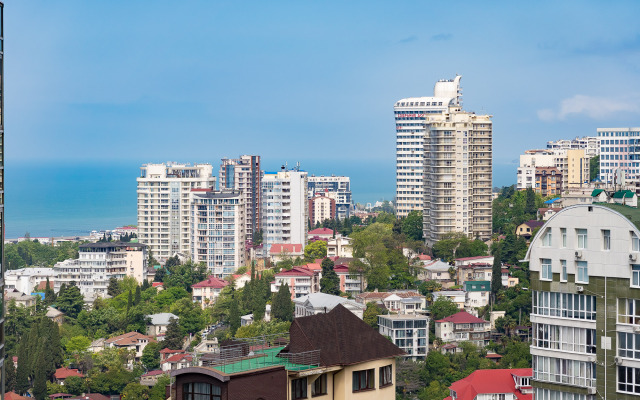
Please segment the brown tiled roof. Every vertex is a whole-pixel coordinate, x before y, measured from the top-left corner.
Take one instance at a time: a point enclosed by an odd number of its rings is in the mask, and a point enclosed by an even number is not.
[[[157,341],[149,336],[147,336],[137,332],[130,332],[105,340],[105,343],[110,344],[112,343],[117,346],[129,346],[134,345],[138,343],[138,339],[142,339],[147,340],[151,343],[155,343]]]
[[[295,318],[290,327],[290,344],[281,352],[298,353],[315,350],[320,350],[320,362],[321,366],[344,365],[350,365],[368,361],[399,356],[405,354],[402,350],[376,331],[346,308],[340,304],[328,313],[304,317]]]
[[[84,377],[84,375],[80,373],[77,369],[70,369],[65,367],[61,367],[56,370],[54,376],[55,379],[62,380],[67,378],[71,376]]]

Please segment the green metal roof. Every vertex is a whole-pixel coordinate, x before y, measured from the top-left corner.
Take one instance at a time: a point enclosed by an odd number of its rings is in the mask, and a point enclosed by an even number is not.
[[[488,281],[465,281],[465,291],[467,292],[482,291],[489,291],[490,289],[490,282]]]
[[[625,191],[619,191],[615,193],[614,193],[613,197],[614,199],[627,198],[631,198],[633,197],[635,193],[631,191],[627,190],[623,190]]]
[[[601,193],[605,191],[602,189],[594,189],[591,195],[592,197],[596,197],[597,196]]]
[[[254,351],[256,357],[242,359],[242,360],[224,365],[216,365],[208,368],[211,368],[227,374],[231,374],[250,371],[263,368],[283,365],[287,371],[299,371],[317,368],[317,365],[308,365],[296,364],[289,362],[286,358],[275,357],[284,347],[276,347]]]

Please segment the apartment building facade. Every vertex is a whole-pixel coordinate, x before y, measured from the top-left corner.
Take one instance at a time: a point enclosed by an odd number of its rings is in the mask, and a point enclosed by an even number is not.
[[[600,171],[599,178],[602,182],[619,185],[628,182],[636,183],[640,181],[640,127],[631,127],[627,128],[597,128],[597,135],[600,145]]]
[[[144,164],[141,168],[141,175],[137,179],[138,233],[138,238],[140,242],[148,245],[153,257],[162,262],[177,253],[189,254],[191,233],[190,228],[190,193],[192,189],[200,189],[215,188],[216,178],[212,174],[213,170],[211,164],[180,164],[171,162],[164,164]]]
[[[326,220],[332,220],[336,218],[336,210],[337,208],[335,200],[329,197],[322,195],[318,196],[315,196],[308,200],[309,219],[312,226],[314,226],[319,223],[320,224]]]
[[[585,151],[585,155],[590,158],[600,155],[600,142],[598,138],[594,136],[590,137],[585,136],[581,138],[577,137],[571,140],[563,139],[555,141],[547,141],[547,149],[557,150],[572,150],[581,149]]]
[[[269,254],[270,247],[274,244],[300,244],[304,247],[307,241],[308,215],[307,188],[307,172],[296,169],[288,170],[284,168],[278,172],[265,172],[262,179],[262,215],[263,249],[265,255]]]
[[[602,398],[629,399],[636,398],[640,390],[640,353],[636,350],[640,344],[640,262],[640,230],[632,221],[639,221],[640,211],[627,206],[578,205],[563,209],[548,220],[532,241],[525,259],[529,262],[531,274],[532,306],[531,318],[533,337],[531,349],[533,364],[533,385],[536,399],[568,399],[593,400]]]
[[[424,167],[425,137],[426,133],[425,124],[428,117],[445,113],[450,105],[461,105],[462,91],[460,84],[461,75],[451,80],[442,80],[435,83],[433,97],[412,97],[399,100],[394,105],[394,112],[396,127],[396,214],[400,218],[406,216],[412,211],[422,211],[424,198]]]
[[[527,150],[520,158],[520,164],[517,173],[517,190],[524,190],[530,188],[544,196],[550,195],[548,187],[556,191],[565,191],[574,188],[579,188],[590,182],[590,156],[586,155],[587,149],[554,148],[542,150]]]
[[[335,217],[340,219],[349,218],[353,212],[353,205],[352,194],[350,184],[350,177],[344,176],[318,176],[312,175],[308,177],[308,198],[310,199],[319,195],[329,197],[335,201],[336,208]]]
[[[421,315],[404,314],[398,315],[379,315],[378,319],[379,333],[390,338],[393,343],[407,354],[403,358],[414,360],[425,360],[428,353],[429,340],[428,336],[429,326],[429,318]]]
[[[244,196],[245,212],[245,233],[247,241],[253,242],[254,234],[260,231],[261,227],[261,184],[262,174],[260,160],[260,156],[254,155],[243,155],[236,159],[222,158],[219,174],[219,190],[238,190],[242,192]]]
[[[469,341],[479,347],[484,347],[489,343],[490,337],[490,322],[474,316],[465,311],[461,311],[455,314],[437,321],[435,321],[435,335],[444,343],[452,342],[457,343],[465,341]]]
[[[219,278],[223,278],[233,275],[238,268],[246,264],[246,220],[245,216],[246,208],[244,202],[247,196],[240,190],[227,190],[219,191],[208,189],[193,189],[190,194],[190,235],[190,253],[194,262],[204,262],[210,273]]]
[[[449,232],[461,232],[472,238],[490,239],[492,232],[492,124],[491,115],[479,115],[463,111],[460,106],[452,105],[444,113],[427,117],[425,123],[424,150],[424,186],[423,235],[427,245],[431,246]]]

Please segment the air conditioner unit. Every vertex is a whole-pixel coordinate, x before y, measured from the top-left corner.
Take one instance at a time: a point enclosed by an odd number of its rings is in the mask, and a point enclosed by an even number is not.
[[[596,388],[594,387],[588,387],[587,390],[588,394],[592,395],[596,394]]]
[[[575,258],[578,259],[582,258],[582,252],[578,250],[579,251],[575,251]]]
[[[582,293],[584,291],[584,287],[582,286],[576,286],[576,288],[577,292]]]
[[[637,255],[632,253],[633,254],[629,254],[629,260],[632,261],[636,261],[637,259]]]
[[[633,331],[637,333],[640,332],[640,326],[634,326],[633,329]]]
[[[621,359],[618,357],[614,357],[614,361],[615,365],[621,365]]]

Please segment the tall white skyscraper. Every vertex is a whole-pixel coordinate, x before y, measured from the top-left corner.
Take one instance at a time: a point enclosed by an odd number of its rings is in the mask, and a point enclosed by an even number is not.
[[[262,222],[264,254],[268,254],[271,246],[276,243],[297,244],[306,245],[308,221],[307,182],[307,172],[298,169],[288,170],[284,168],[278,172],[265,172],[262,179]]]
[[[443,80],[436,82],[433,97],[419,97],[407,98],[397,101],[394,106],[394,110],[396,126],[396,214],[400,217],[406,216],[413,210],[421,211],[423,207],[424,194],[423,189],[423,171],[425,124],[428,117],[441,114],[448,109],[449,105],[461,106],[462,91],[460,85],[461,75],[451,80]]]
[[[479,115],[463,111],[459,105],[450,105],[447,112],[426,117],[425,125],[424,154],[424,188],[423,233],[426,244],[431,246],[449,232],[461,232],[472,238],[487,240],[491,238],[492,226],[492,125],[491,115]]]
[[[245,206],[244,202],[245,196],[243,192],[236,190],[227,190],[217,191],[205,189],[196,189],[191,191],[191,251],[193,262],[203,262],[207,265],[209,272],[219,278],[223,278],[231,275],[240,267],[244,265],[246,260],[245,237]]]
[[[165,164],[146,164],[141,167],[141,175],[137,180],[138,214],[138,237],[140,242],[148,245],[152,254],[158,261],[163,262],[178,252],[190,255],[190,193],[192,189],[202,189],[215,188],[216,177],[211,174],[213,170],[211,164],[189,164],[167,163]]]

